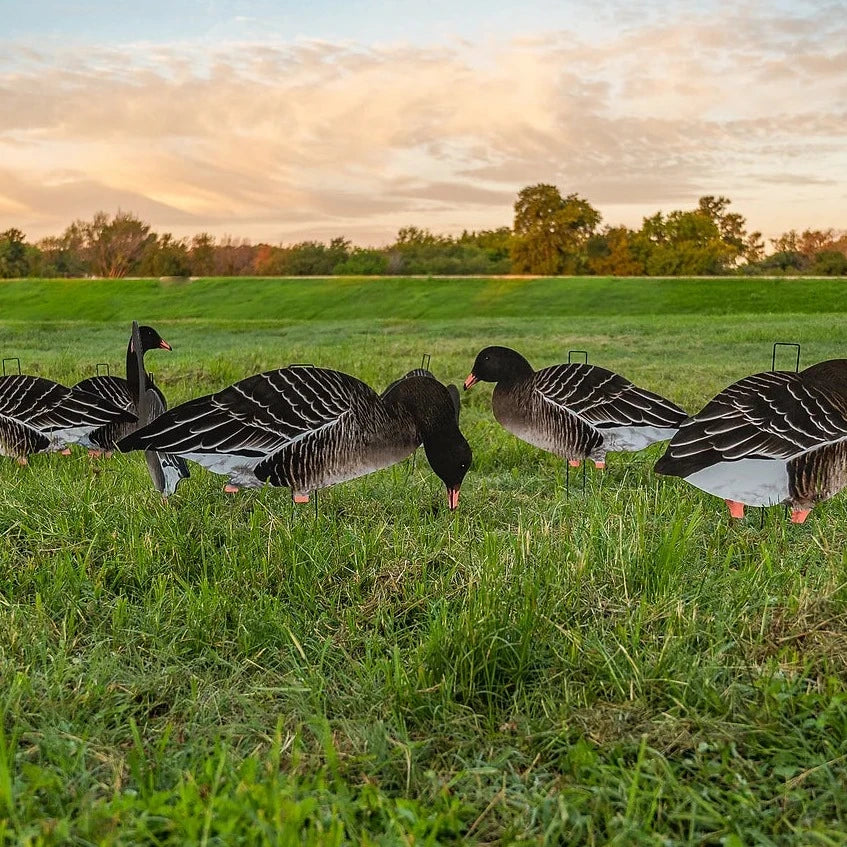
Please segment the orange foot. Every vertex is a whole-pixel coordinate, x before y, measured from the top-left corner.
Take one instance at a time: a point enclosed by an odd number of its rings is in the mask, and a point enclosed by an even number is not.
[[[104,453],[105,458],[108,459],[112,458],[113,454],[113,451],[109,450]]]
[[[304,494],[295,494],[293,497],[294,502],[302,504],[303,503],[308,503],[311,497],[307,494],[303,495]]]
[[[17,458],[17,460],[18,465],[23,466],[29,465],[28,464],[28,459],[25,457],[21,457]]]
[[[730,516],[735,519],[739,519],[744,517],[745,507],[743,503],[727,499],[726,502],[729,509]]]
[[[62,456],[68,456],[72,455],[72,452],[70,448],[64,448],[64,449],[60,451]]]
[[[239,487],[228,482],[224,487],[224,492],[230,494],[239,493]]]
[[[798,509],[792,509],[791,516],[791,522],[797,524],[804,523],[811,510],[807,509],[806,510]]]
[[[88,456],[92,458],[100,458],[102,455],[102,451],[95,449],[88,449]]]
[[[594,462],[595,466],[596,469],[601,470],[605,470],[606,466],[606,464],[605,460],[601,461],[596,461]]]
[[[568,460],[568,463],[570,467],[574,467],[575,468],[580,466],[581,462],[580,460]]]

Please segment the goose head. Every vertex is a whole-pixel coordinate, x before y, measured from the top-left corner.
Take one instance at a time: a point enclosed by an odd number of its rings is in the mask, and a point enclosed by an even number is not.
[[[497,382],[506,381],[512,381],[532,375],[533,370],[530,364],[521,354],[507,347],[491,346],[483,349],[477,356],[473,368],[463,385],[466,391],[479,381]]]
[[[458,394],[454,387],[453,393],[433,376],[405,376],[389,388],[383,395],[388,405],[401,408],[413,418],[418,429],[427,459],[434,473],[442,480],[447,490],[448,506],[452,512],[458,505],[460,487],[472,462],[472,452],[458,425],[458,410],[455,403]]]
[[[163,349],[171,351],[172,347],[159,334],[155,329],[147,325],[139,326],[139,333],[141,341],[142,352],[154,349]],[[130,351],[134,353],[132,339],[130,339]]]

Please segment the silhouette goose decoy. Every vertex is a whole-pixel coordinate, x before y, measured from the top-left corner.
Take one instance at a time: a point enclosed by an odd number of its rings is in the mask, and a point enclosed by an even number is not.
[[[658,394],[642,389],[620,375],[601,367],[580,363],[554,365],[535,371],[524,357],[510,348],[494,346],[483,349],[477,356],[473,368],[463,385],[466,391],[479,381],[496,382],[492,404],[495,418],[506,429],[524,441],[568,460],[571,466],[578,466],[583,459],[592,459],[598,468],[604,468],[606,452],[640,450],[653,443],[671,438],[687,415],[680,407]]]
[[[452,396],[446,387],[430,376],[415,376],[398,380],[381,396],[360,380],[341,372],[312,366],[296,365],[248,377],[221,391],[177,406],[118,443],[119,450],[149,449],[178,454],[228,478],[226,492],[268,484],[291,488],[295,502],[308,502],[311,492],[358,477],[405,460],[422,442],[430,465],[446,486],[450,510],[457,508],[460,487],[471,461],[471,449],[458,427]]]
[[[97,395],[77,388],[70,388],[45,378],[26,375],[10,375],[0,377],[0,455],[16,458],[19,464],[26,464],[28,456],[35,453],[67,451],[72,443],[92,448],[91,433],[105,425],[136,422],[135,414],[119,407]]]
[[[680,477],[706,492],[725,499],[732,518],[743,518],[745,506],[766,506],[784,503],[791,507],[791,522],[802,523],[816,504],[830,498],[847,485],[847,358],[822,362],[799,372],[771,371],[748,376],[721,391],[702,410],[684,422],[655,467],[656,473]]]
[[[133,347],[133,338],[131,333],[126,352],[126,378],[110,375],[99,375],[81,380],[73,387],[97,395],[116,406],[127,410],[137,416],[137,405],[141,390],[141,373],[145,376],[148,382],[152,383],[152,378],[145,370],[143,364],[144,352],[155,349],[172,350],[171,346],[151,326],[139,326],[141,349],[141,362]],[[139,422],[135,420],[106,425],[91,433],[90,439],[95,446],[89,451],[93,455],[99,455],[104,452],[109,456],[116,442],[139,427]],[[153,390],[159,394],[162,405],[166,408],[168,404],[158,387],[153,386]]]

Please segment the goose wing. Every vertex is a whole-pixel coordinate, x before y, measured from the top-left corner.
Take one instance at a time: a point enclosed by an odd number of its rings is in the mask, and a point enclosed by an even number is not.
[[[42,432],[101,426],[108,423],[120,421],[134,421],[137,417],[127,410],[119,408],[103,398],[80,389],[67,387],[47,379],[25,375],[11,375],[0,378],[0,415],[17,419]]]
[[[539,370],[535,375],[533,388],[545,402],[559,406],[599,429],[628,426],[678,427],[687,416],[686,412],[674,403],[659,395],[641,388],[620,375],[599,366],[578,363],[553,366]]]
[[[744,378],[722,391],[699,412],[684,422],[654,469],[660,473],[685,476],[716,463],[752,459],[787,460],[817,447],[847,438],[847,399],[824,386],[804,383],[803,375],[786,372],[766,372]]]
[[[87,392],[101,397],[115,406],[131,412],[135,411],[134,404],[127,380],[123,378],[109,375],[85,378],[76,384],[73,389]]]
[[[187,402],[163,413],[151,423],[122,440],[118,445],[121,450],[147,449],[180,454],[230,454],[263,459],[286,445],[335,426],[357,409],[379,406],[379,397],[369,386],[354,377],[332,370],[308,366],[292,366],[251,376],[219,392]]]

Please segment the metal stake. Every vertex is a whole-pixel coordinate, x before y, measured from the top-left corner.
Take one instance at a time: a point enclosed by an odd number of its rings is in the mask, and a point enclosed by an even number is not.
[[[96,376],[110,376],[110,363],[106,362],[101,362],[95,364]],[[101,368],[103,369],[103,373],[101,373]]]
[[[6,368],[6,362],[11,362],[13,361],[17,363],[17,375],[21,375],[21,366],[19,357],[9,357],[2,359],[2,364],[3,376],[8,375]]]
[[[573,363],[572,357],[576,354],[583,354],[584,358],[583,364],[588,364],[588,352],[585,350],[569,350],[567,363],[569,364]]]
[[[799,343],[783,342],[776,342],[773,344],[772,357],[772,366],[771,370],[776,370],[775,366],[777,353],[777,347],[790,347],[795,348],[796,357],[795,360],[794,373],[799,372],[800,356],[801,345]]]

